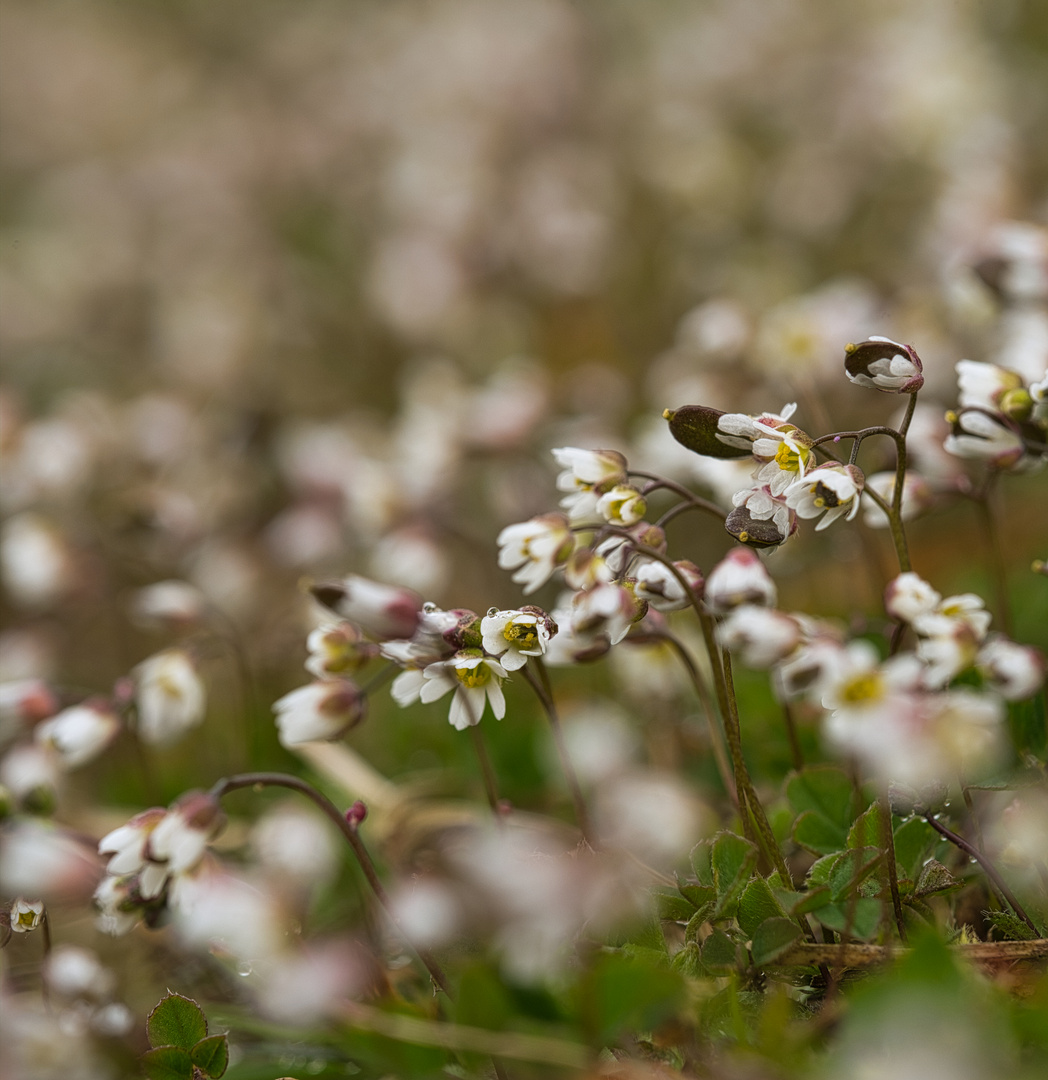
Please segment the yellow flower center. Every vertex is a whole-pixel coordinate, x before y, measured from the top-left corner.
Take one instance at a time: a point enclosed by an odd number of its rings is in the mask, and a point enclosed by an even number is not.
[[[856,704],[877,699],[882,696],[883,685],[880,674],[876,672],[869,672],[856,676],[843,685],[840,695],[842,701],[849,704]]]
[[[458,681],[468,688],[483,686],[490,678],[490,669],[486,664],[480,663],[473,667],[465,668],[455,668]]]
[[[793,450],[784,440],[779,446],[775,454],[775,460],[779,468],[784,471],[799,472],[802,463],[806,463],[808,456],[808,451],[804,449]]]
[[[517,645],[520,649],[536,647],[538,641],[537,625],[533,624],[510,622],[506,626],[503,632],[506,640]]]

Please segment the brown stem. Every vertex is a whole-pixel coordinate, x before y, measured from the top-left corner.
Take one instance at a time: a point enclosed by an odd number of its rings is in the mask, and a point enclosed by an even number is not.
[[[797,943],[777,962],[783,966],[828,964],[833,967],[865,967],[885,963],[908,954],[911,950],[899,945],[881,945],[850,943],[846,945],[807,943]],[[1048,959],[1048,938],[1026,941],[980,942],[947,946],[952,953],[975,962],[1009,962]]]
[[[662,489],[669,490],[686,500],[690,508],[700,510],[717,517],[722,523],[725,519],[726,515],[725,511],[713,503],[696,495],[684,486],[666,478],[650,473],[630,469],[630,475],[651,481],[643,487],[642,494],[646,495],[655,490]]]
[[[284,787],[302,794],[313,802],[337,827],[349,844],[376,899],[408,945],[413,949],[437,986],[450,997],[447,979],[441,967],[429,951],[413,944],[393,912],[389,899],[372,860],[358,833],[357,823],[351,821],[323,794],[307,782],[293,775],[273,772],[254,772],[240,774],[218,780],[210,790],[210,795],[216,800],[237,789],[270,786]]]
[[[886,856],[888,879],[892,902],[894,917],[901,941],[906,942],[907,938],[903,917],[903,913],[899,888],[891,809],[889,801],[885,796],[880,801],[883,824],[883,839]]]
[[[989,859],[962,837],[938,821],[931,813],[927,812],[924,816],[926,821],[941,835],[978,862],[1018,917],[1022,919],[1035,934],[1039,934],[1039,930],[999,874]]]

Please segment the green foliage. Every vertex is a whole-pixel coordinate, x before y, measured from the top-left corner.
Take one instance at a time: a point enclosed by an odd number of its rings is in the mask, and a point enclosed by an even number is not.
[[[228,1064],[228,1042],[225,1034],[209,1036],[206,1016],[195,1000],[169,992],[150,1013],[147,1020],[147,1034],[152,1048],[140,1057],[141,1065],[149,1080],[194,1080],[198,1077],[217,1078],[225,1074]]]
[[[846,847],[855,812],[855,795],[851,780],[842,770],[828,766],[812,766],[790,775],[786,784],[787,799],[798,817],[794,825],[793,838],[799,845],[821,855],[832,853]]]
[[[751,954],[755,965],[760,966],[772,964],[788,952],[793,945],[803,936],[798,924],[793,921],[782,917],[773,917],[763,922],[754,932],[751,948]]]

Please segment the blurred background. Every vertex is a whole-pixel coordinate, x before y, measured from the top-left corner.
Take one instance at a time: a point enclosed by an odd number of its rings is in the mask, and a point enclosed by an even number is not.
[[[412,586],[439,603],[486,607],[519,603],[519,592],[494,565],[498,529],[554,506],[552,445],[617,446],[638,467],[666,471],[724,499],[738,479],[707,472],[667,436],[661,409],[690,402],[757,412],[799,400],[798,422],[814,434],[890,418],[897,399],[850,387],[841,376],[842,345],[877,332],[914,343],[926,363],[929,447],[955,394],[955,360],[1014,358],[1033,369],[1048,349],[1044,306],[1003,299],[988,268],[1037,252],[1048,207],[1048,10],[1034,0],[879,0],[842,6],[829,0],[712,0],[694,3],[539,0],[161,2],[5,2],[2,15],[2,290],[5,627],[0,646],[2,678],[53,677],[102,692],[157,645],[126,618],[133,589],[168,577],[191,581],[247,636],[270,700],[299,679],[308,614],[301,582],[353,571]],[[853,524],[789,543],[774,558],[786,605],[831,612],[857,603],[876,612],[891,549]],[[933,530],[914,522],[915,566],[943,589],[989,586],[976,563],[972,507],[946,498]],[[1002,508],[1006,554],[1025,570],[1048,528],[1035,480],[1016,479]],[[708,568],[731,540],[688,516],[671,529],[671,550]],[[966,468],[927,451],[919,466],[953,485]],[[890,449],[868,444],[861,461],[868,472],[891,464]]]

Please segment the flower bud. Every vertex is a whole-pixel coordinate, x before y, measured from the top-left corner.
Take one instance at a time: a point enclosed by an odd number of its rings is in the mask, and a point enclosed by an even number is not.
[[[711,572],[706,582],[705,597],[707,604],[714,613],[723,614],[743,604],[754,604],[770,607],[774,606],[777,596],[776,586],[757,555],[747,547],[737,547],[732,549]]]
[[[317,601],[342,617],[358,625],[366,633],[379,640],[402,639],[411,638],[417,627],[422,607],[421,597],[409,589],[381,584],[357,575],[350,575],[340,582],[315,586],[310,590]]]
[[[845,345],[845,373],[853,383],[888,393],[915,393],[920,390],[924,383],[922,362],[912,346],[898,343],[884,337],[874,336],[863,342]]]
[[[723,411],[703,406],[688,405],[675,410],[665,409],[662,416],[668,421],[671,435],[685,447],[701,455],[724,459],[744,458],[750,456],[752,439],[733,438],[717,426],[720,418],[726,415]],[[725,441],[731,437],[732,442]]]

